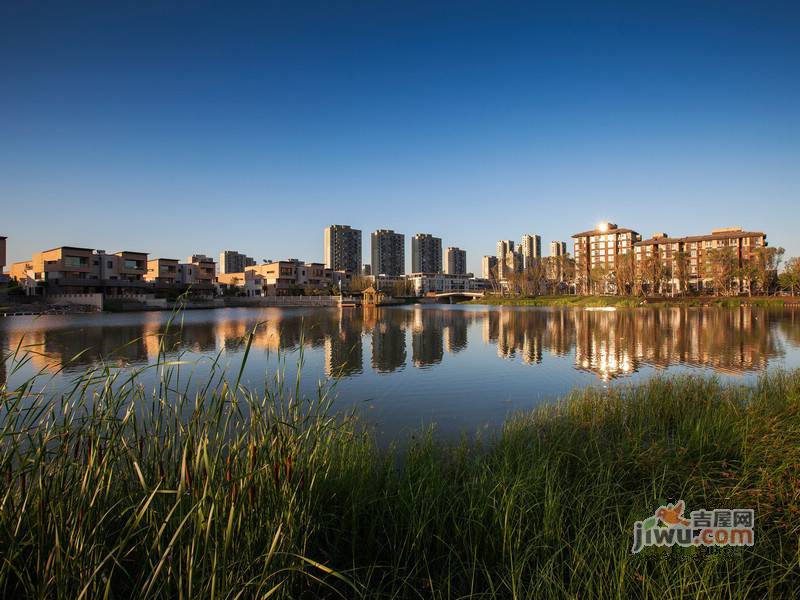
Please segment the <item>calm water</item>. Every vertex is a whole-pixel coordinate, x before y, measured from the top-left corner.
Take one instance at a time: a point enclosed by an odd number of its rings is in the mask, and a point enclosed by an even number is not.
[[[305,358],[304,389],[314,394],[318,380],[338,375],[337,406],[356,406],[383,436],[394,437],[435,421],[443,436],[498,425],[507,414],[562,395],[577,386],[608,385],[639,379],[660,371],[715,373],[721,377],[747,381],[768,367],[800,367],[800,310],[669,308],[604,312],[568,309],[419,305],[367,310],[254,308],[189,311],[183,316],[183,353],[196,377],[203,377],[218,352],[233,372],[238,371],[243,351],[242,338],[256,326],[256,335],[242,380],[257,388],[277,366],[277,350],[285,350],[291,368],[302,344]],[[8,382],[11,386],[41,367],[67,367],[54,386],[64,386],[87,366],[103,360],[116,366],[141,366],[154,361],[158,351],[157,337],[169,316],[166,312],[0,318],[0,348],[15,348],[20,342],[41,354]],[[9,377],[0,364],[0,380]]]

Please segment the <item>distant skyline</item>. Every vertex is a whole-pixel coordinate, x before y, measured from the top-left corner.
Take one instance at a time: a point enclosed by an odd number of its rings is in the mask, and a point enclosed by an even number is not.
[[[277,2],[238,6],[200,1],[191,5],[81,2],[36,4],[11,0],[0,7],[0,234],[8,237],[8,263],[29,258],[33,252],[60,245],[143,251],[170,258],[234,249],[260,260],[292,257],[322,262],[324,226],[343,223],[362,230],[362,261],[370,263],[369,233],[387,228],[406,235],[406,269],[410,269],[410,238],[426,232],[467,251],[467,270],[480,274],[481,256],[494,253],[497,240],[540,234],[545,255],[552,240],[565,241],[572,254],[571,235],[606,219],[648,235],[660,230],[676,236],[708,233],[716,227],[737,226],[766,232],[771,246],[785,246],[788,256],[800,256],[797,209],[800,199],[800,5],[793,3],[570,4],[566,7],[486,2],[433,3]]]

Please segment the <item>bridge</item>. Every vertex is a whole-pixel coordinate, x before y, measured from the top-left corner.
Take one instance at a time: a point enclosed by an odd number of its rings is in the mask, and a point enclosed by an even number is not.
[[[484,296],[485,292],[481,291],[469,291],[466,290],[462,291],[458,291],[435,293],[433,296],[439,300],[446,301],[450,303],[454,303],[459,301],[480,298]]]

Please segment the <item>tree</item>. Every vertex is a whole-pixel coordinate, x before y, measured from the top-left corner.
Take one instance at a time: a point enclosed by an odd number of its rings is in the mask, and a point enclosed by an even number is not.
[[[353,275],[350,285],[350,292],[354,293],[362,291],[371,285],[371,279],[368,277],[360,275]]]
[[[402,280],[394,282],[391,286],[390,292],[393,297],[397,297],[408,296],[412,295],[411,282],[407,279]]]
[[[779,282],[781,289],[788,291],[793,297],[797,291],[800,291],[800,257],[793,257],[788,260],[783,272],[779,275]]]
[[[546,264],[544,260],[540,258],[532,258],[529,262],[520,279],[521,292],[525,295],[530,296],[535,296],[539,294],[545,281],[547,272],[546,268]]]
[[[591,268],[589,277],[592,288],[592,293],[597,294],[603,294],[607,293],[608,283],[611,275],[613,274],[606,264],[601,264]]]
[[[493,293],[502,293],[502,286],[498,276],[499,269],[497,264],[494,266],[490,267],[489,274],[489,283],[491,287]]]
[[[576,274],[576,263],[574,259],[568,255],[558,257],[560,276],[560,280],[568,285],[575,284]]]
[[[753,250],[753,257],[750,262],[749,266],[749,270],[761,293],[767,293],[774,283],[777,276],[777,273],[785,251],[783,247],[760,247]]]
[[[635,269],[634,257],[633,253],[627,253],[618,255],[616,262],[616,267],[614,271],[614,276],[618,295],[630,295],[634,287]]]
[[[688,292],[690,276],[689,267],[689,257],[685,251],[677,251],[674,255],[674,272],[675,278],[677,278],[681,293],[685,294]]]
[[[642,281],[649,283],[649,293],[653,294],[660,293],[661,285],[663,274],[663,265],[656,249],[650,254],[643,257],[643,274]]]
[[[733,290],[734,277],[737,273],[738,267],[738,260],[733,248],[729,246],[724,246],[716,248],[710,248],[705,251],[706,267],[706,271],[711,277],[715,295],[730,295]]]

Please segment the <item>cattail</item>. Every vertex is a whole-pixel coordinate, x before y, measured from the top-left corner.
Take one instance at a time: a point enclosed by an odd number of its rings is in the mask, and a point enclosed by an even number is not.
[[[292,460],[291,456],[287,456],[285,461],[286,467],[286,477],[288,482],[291,483],[292,469]]]
[[[190,464],[184,458],[184,464],[183,462],[185,479],[185,484],[187,488],[191,488],[192,482],[190,471]]]
[[[237,498],[238,494],[238,484],[234,484],[231,488],[231,501],[232,505],[235,505],[236,503]]]
[[[231,456],[229,455],[226,459],[226,472],[225,479],[227,483],[230,483],[232,478],[231,469]]]
[[[254,505],[255,497],[255,491],[254,487],[251,483],[248,488],[248,498],[249,504],[251,507]]]
[[[276,460],[273,465],[273,477],[276,484],[278,483],[279,479],[279,469],[280,465],[278,461]]]

